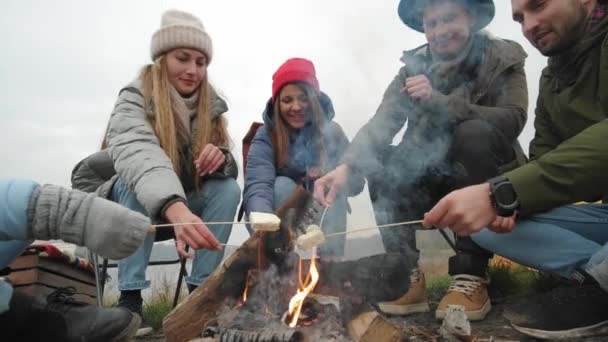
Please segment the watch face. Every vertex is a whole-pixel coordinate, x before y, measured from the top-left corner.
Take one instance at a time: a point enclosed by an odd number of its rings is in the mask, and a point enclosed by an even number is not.
[[[494,194],[497,201],[503,206],[508,207],[516,204],[517,200],[517,196],[511,184],[506,182],[504,183],[498,184],[494,190]]]

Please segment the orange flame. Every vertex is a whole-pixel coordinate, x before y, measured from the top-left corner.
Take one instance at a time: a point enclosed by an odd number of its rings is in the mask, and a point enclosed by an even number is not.
[[[249,287],[249,280],[251,276],[251,270],[249,270],[247,274],[245,285],[245,288],[242,297],[242,301],[244,304],[247,300],[248,291]]]
[[[291,318],[289,325],[292,328],[296,326],[305,299],[309,293],[313,291],[319,279],[319,273],[316,266],[316,248],[313,248],[313,255],[310,264],[309,272],[305,280],[302,282],[301,273],[302,264],[300,257],[299,264],[299,279],[300,285],[295,295],[291,299],[289,303],[289,309],[288,311]]]

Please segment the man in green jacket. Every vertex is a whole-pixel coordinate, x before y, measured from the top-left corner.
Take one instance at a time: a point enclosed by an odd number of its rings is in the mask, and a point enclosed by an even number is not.
[[[608,176],[608,0],[512,0],[513,19],[521,24],[524,35],[540,52],[549,57],[548,65],[542,73],[535,119],[536,134],[530,145],[530,163],[481,184],[454,191],[442,199],[425,217],[425,224],[450,228],[460,235],[470,235],[481,246],[522,264],[576,280],[581,286],[558,289],[527,301],[510,320],[518,331],[540,338],[573,338],[608,332]],[[595,202],[602,199],[603,203],[571,205],[580,201]]]

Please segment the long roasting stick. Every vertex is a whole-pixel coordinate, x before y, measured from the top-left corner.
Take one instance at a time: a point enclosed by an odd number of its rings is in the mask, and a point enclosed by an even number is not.
[[[362,228],[353,229],[342,232],[339,232],[330,234],[326,234],[325,237],[326,238],[337,236],[350,234],[364,231],[375,230],[379,228],[385,228],[402,226],[406,226],[410,225],[419,224],[423,222],[423,220],[417,220],[415,221],[410,221],[394,223],[389,224],[379,225]]]
[[[422,223],[422,220],[416,220],[414,221],[409,221],[393,223],[390,224],[378,225],[362,228],[353,229],[342,232],[334,233],[325,235],[326,238],[329,237],[344,235],[365,231],[374,230],[380,228],[385,228],[403,226],[418,224]],[[170,227],[184,225],[193,225],[198,223],[191,222],[191,223],[186,222],[184,223],[179,223],[163,224],[153,225],[153,227],[158,228]],[[238,225],[250,224],[250,222],[204,222],[205,225],[213,225],[240,224]]]
[[[195,225],[200,223],[192,222],[185,222],[183,223],[172,223],[164,224],[152,225],[152,227],[159,228],[163,228],[176,226]],[[241,221],[243,222],[202,222],[206,225],[225,225],[229,224],[234,225],[242,225],[251,224],[251,222]]]
[[[403,226],[407,226],[422,223],[422,220],[417,220],[413,221],[409,221],[393,223],[390,224],[378,225],[362,228],[353,229],[342,232],[333,233],[325,235],[325,238],[335,237],[338,236],[351,234],[365,231],[376,230],[379,228],[387,228]],[[214,225],[237,224],[242,225],[251,223],[249,222],[204,222],[204,224],[209,225]],[[193,225],[198,223],[177,223],[173,224],[164,224],[152,225],[156,228],[161,228],[177,226],[184,225]],[[325,215],[324,211],[322,219],[321,224]],[[227,246],[226,243],[222,245]]]

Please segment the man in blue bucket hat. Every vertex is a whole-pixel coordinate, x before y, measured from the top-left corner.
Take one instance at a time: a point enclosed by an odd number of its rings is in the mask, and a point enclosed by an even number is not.
[[[401,0],[398,9],[399,17],[411,29],[425,34],[428,43],[405,52],[401,60],[404,64],[386,91],[377,112],[358,133],[336,169],[315,183],[315,196],[320,202],[331,206],[334,195],[353,172],[367,176],[375,216],[378,224],[401,222],[420,219],[441,197],[453,190],[488,180],[504,171],[525,163],[525,156],[517,140],[526,122],[528,98],[524,65],[526,54],[518,43],[493,37],[481,31],[494,17],[495,8],[492,0]],[[481,248],[468,237],[457,237],[456,246],[457,254],[449,259],[449,272],[453,279],[448,291],[437,307],[436,318],[442,319],[449,304],[463,305],[470,320],[483,320],[491,308],[488,292],[487,264],[492,254]],[[429,310],[423,273],[417,268],[405,274],[411,281],[411,288],[399,298],[377,305],[385,313],[402,315]],[[404,226],[380,229],[386,252],[400,253],[407,258],[419,258],[414,228]],[[394,137],[407,123],[407,129],[401,141],[395,146],[390,145]]]

